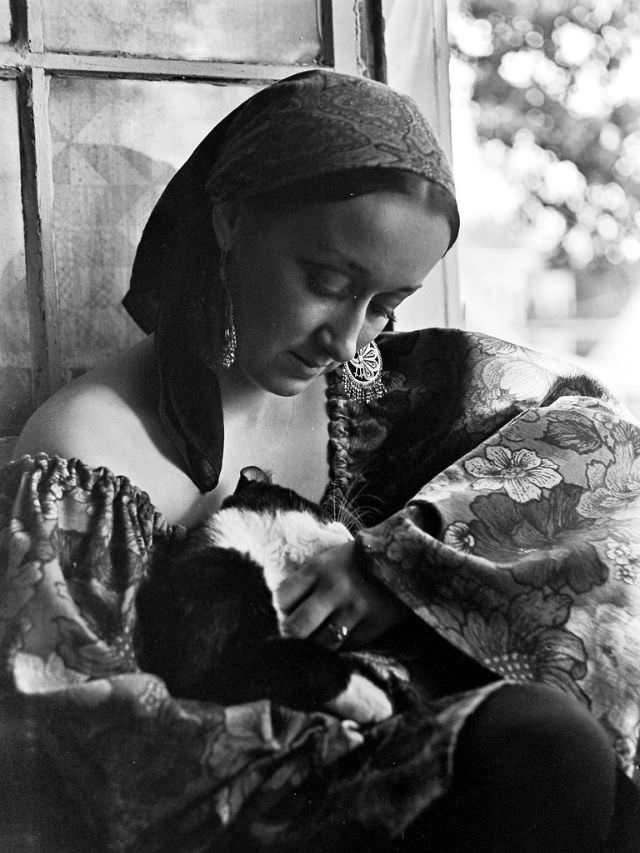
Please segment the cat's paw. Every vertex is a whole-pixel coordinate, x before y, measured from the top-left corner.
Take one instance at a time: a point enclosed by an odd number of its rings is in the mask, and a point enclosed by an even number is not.
[[[393,705],[385,692],[362,674],[358,673],[353,673],[345,690],[325,706],[330,712],[342,718],[354,720],[359,723],[369,723],[380,722],[393,714]]]

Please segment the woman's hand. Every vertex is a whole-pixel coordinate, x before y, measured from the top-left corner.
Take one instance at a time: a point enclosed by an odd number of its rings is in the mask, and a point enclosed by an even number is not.
[[[348,648],[358,648],[370,642],[403,619],[407,612],[406,608],[380,584],[365,577],[356,563],[354,542],[350,542],[326,550],[309,561],[279,587],[277,597],[280,608],[288,615],[282,629],[286,636],[307,637],[312,635],[325,645],[335,647],[343,645],[344,637],[339,636],[338,629],[346,628],[348,632],[344,645]]]

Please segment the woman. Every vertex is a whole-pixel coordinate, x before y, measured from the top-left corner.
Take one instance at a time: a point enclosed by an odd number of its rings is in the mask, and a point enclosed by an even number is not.
[[[457,237],[458,221],[449,166],[414,103],[378,83],[315,70],[273,85],[247,101],[211,132],[168,186],[144,230],[125,306],[150,337],[120,358],[61,389],[28,423],[0,486],[5,499],[7,561],[4,648],[11,676],[8,705],[36,718],[69,791],[88,795],[85,818],[110,850],[321,850],[325,849],[571,851],[622,850],[637,830],[619,816],[636,794],[615,763],[631,772],[637,743],[640,634],[628,615],[640,613],[633,580],[639,434],[595,383],[506,343],[443,329],[405,335],[383,333],[398,304],[415,290]],[[156,544],[180,540],[183,530],[219,506],[247,464],[269,469],[275,480],[329,506],[348,504],[368,525],[351,544],[322,553],[284,588],[288,633],[358,650],[417,613],[432,641],[439,684],[373,729],[258,703],[227,710],[170,697],[156,679],[138,671],[131,649],[135,592]]]

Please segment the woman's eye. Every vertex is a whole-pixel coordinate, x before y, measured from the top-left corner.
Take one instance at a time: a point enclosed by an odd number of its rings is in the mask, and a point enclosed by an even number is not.
[[[328,270],[324,270],[320,268],[310,268],[307,273],[309,285],[313,291],[321,295],[339,298],[349,296],[349,281],[347,277],[335,271]]]
[[[308,285],[311,291],[323,297],[335,300],[359,299],[357,292],[354,292],[354,285],[350,277],[335,269],[312,265],[309,265],[306,270]],[[381,319],[387,322],[396,322],[396,317],[393,309],[372,301],[368,307],[368,313],[377,320]]]

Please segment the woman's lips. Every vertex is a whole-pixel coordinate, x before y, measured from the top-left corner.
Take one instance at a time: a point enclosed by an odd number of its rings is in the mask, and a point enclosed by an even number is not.
[[[290,357],[289,360],[295,372],[301,375],[313,377],[325,371],[330,365],[330,363],[318,363],[307,359],[295,352],[290,351],[286,354]]]
[[[321,363],[313,362],[296,353],[294,353],[298,359],[309,367],[314,369],[321,370],[328,366],[327,362]]]

